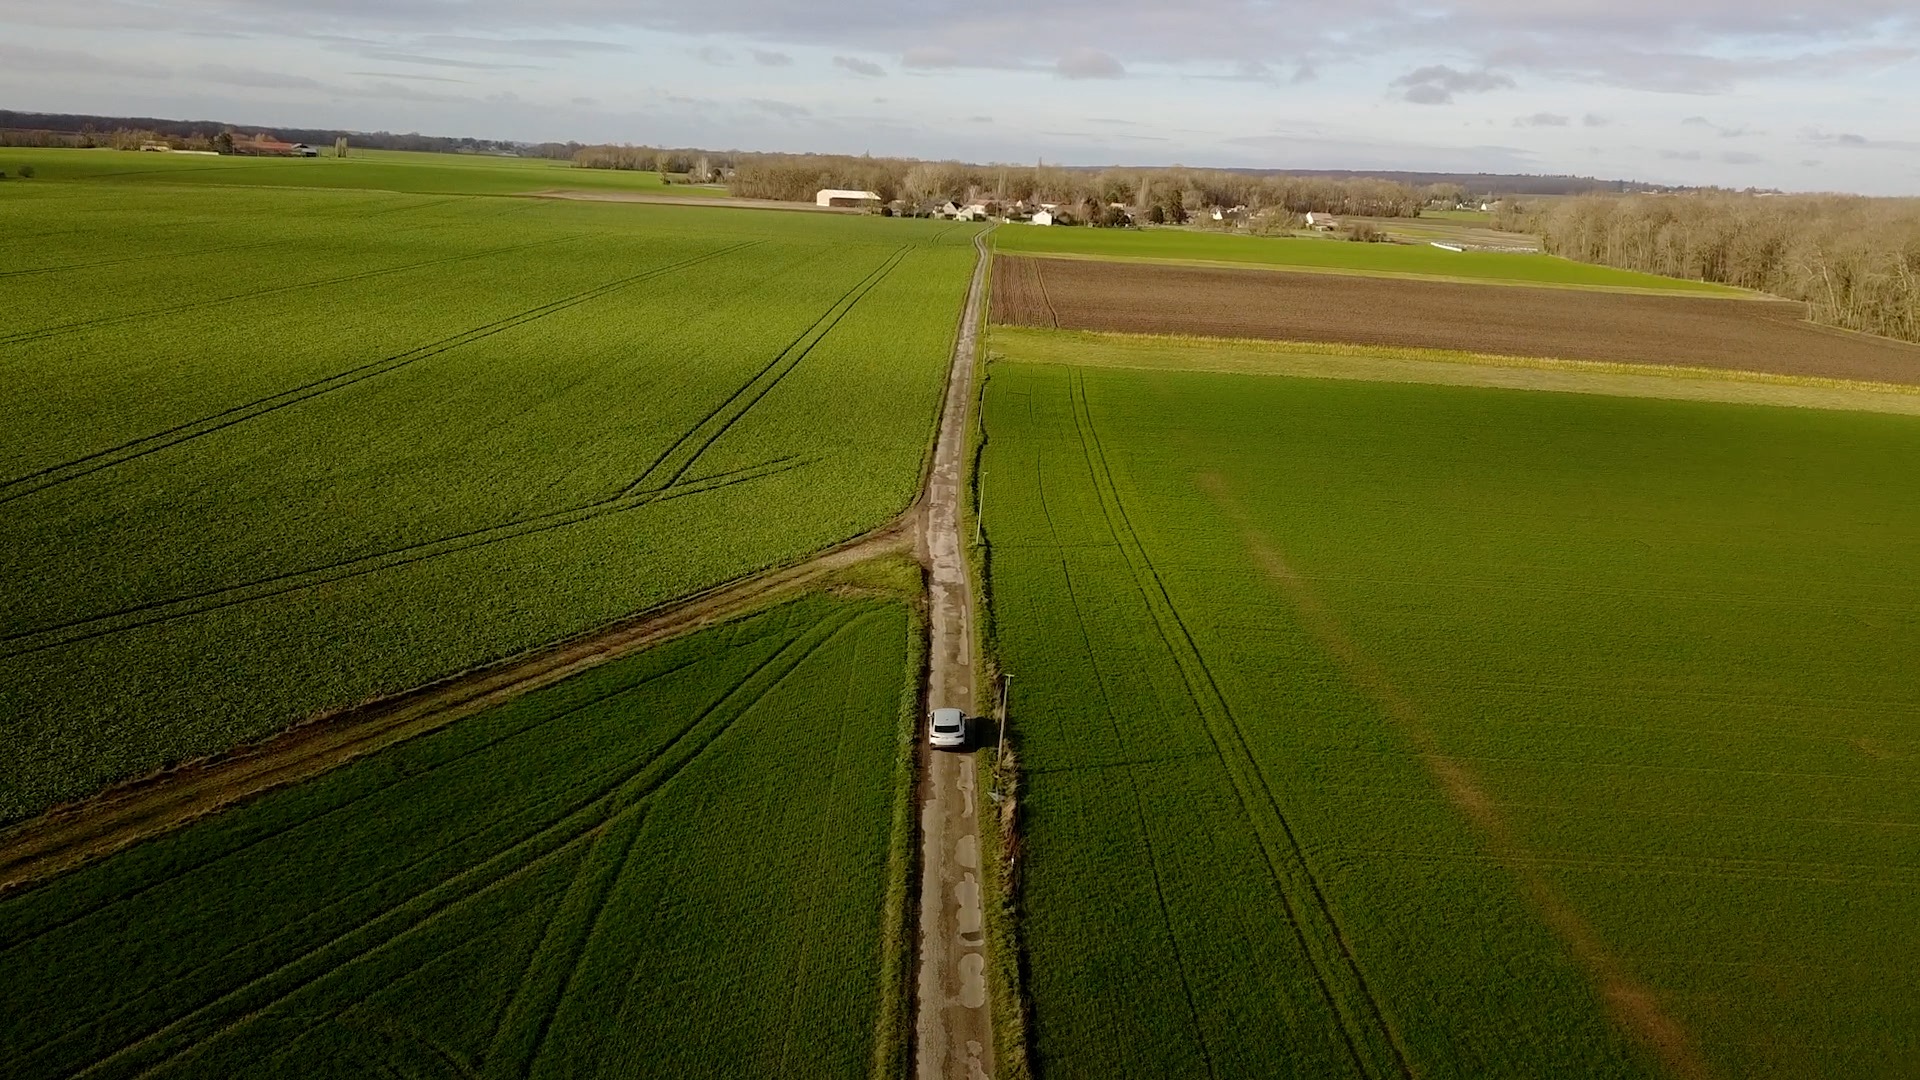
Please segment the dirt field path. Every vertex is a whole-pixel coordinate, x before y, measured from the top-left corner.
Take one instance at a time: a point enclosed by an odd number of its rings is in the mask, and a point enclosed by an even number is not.
[[[916,1076],[922,1080],[981,1080],[992,1075],[992,1042],[986,983],[986,962],[980,878],[978,791],[973,754],[929,752],[922,787],[922,874],[919,920],[921,938],[916,1003]],[[920,555],[929,572],[931,651],[928,705],[975,711],[972,593],[958,522],[958,507],[963,496],[967,425],[988,257],[984,232],[975,241],[980,253],[966,304],[923,507]]]
[[[850,207],[823,207],[812,204],[761,199],[662,194],[627,191],[587,191],[558,189],[526,193],[525,197],[595,202],[639,203],[686,206],[701,206],[729,209],[762,209],[847,214],[865,214],[867,210]]]
[[[591,668],[760,607],[811,584],[830,573],[885,554],[912,550],[912,513],[878,531],[827,551],[797,565],[723,585],[574,640],[290,729],[256,744],[114,788],[84,802],[53,810],[0,833],[0,892],[50,877],[274,788],[304,781],[362,756],[425,733]]]

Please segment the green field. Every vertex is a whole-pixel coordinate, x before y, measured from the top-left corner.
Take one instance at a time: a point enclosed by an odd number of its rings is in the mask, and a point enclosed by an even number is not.
[[[1722,286],[1591,265],[1544,255],[1478,251],[1452,252],[1425,245],[1355,243],[1325,238],[1259,237],[1181,229],[1112,229],[1009,226],[994,232],[995,249],[1003,253],[1257,265],[1297,269],[1377,274],[1433,276],[1474,281],[1664,291],[1733,296],[1744,294]]]
[[[876,1020],[904,987],[883,985],[883,971],[901,971],[882,908],[902,902],[907,862],[899,857],[913,731],[911,680],[919,668],[902,603],[809,598],[605,666],[0,902],[0,1049],[10,1077],[95,1076],[861,1076],[902,1050]]]
[[[1011,730],[1026,777],[1022,926],[1039,1075],[1900,1077],[1920,1058],[1920,861],[1920,688],[1913,679],[1920,624],[1920,421],[1904,416],[1457,387],[1020,363],[992,364],[985,393],[984,492],[994,651],[1013,677]]]
[[[328,156],[306,159],[167,154],[101,149],[45,149],[0,147],[0,171],[17,178],[22,165],[34,168],[34,179],[0,181],[0,202],[30,186],[48,181],[75,180],[115,183],[382,190],[418,194],[508,195],[551,190],[624,191],[706,198],[725,197],[725,188],[664,184],[657,173],[576,168],[570,162],[506,157],[352,149],[344,160]]]
[[[219,188],[34,179],[0,188],[0,581],[0,820],[17,818],[166,762],[223,749],[303,717],[427,682],[819,549],[884,524],[915,497],[973,258],[968,226],[830,215],[277,188]]]

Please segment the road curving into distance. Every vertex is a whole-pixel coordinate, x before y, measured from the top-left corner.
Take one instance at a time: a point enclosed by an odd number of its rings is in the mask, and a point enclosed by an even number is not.
[[[916,1002],[915,1054],[917,1080],[982,1080],[992,1075],[992,1040],[986,981],[986,939],[982,916],[979,828],[992,815],[982,815],[974,754],[928,751],[921,789],[922,868],[919,916],[920,940]],[[962,319],[922,511],[918,551],[928,577],[931,650],[927,707],[956,707],[975,714],[972,586],[957,513],[965,491],[967,425],[989,257],[984,230],[974,241],[979,254]]]

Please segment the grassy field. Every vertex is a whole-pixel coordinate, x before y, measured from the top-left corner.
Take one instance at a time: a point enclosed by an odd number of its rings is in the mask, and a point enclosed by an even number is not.
[[[908,864],[892,857],[894,804],[912,799],[906,771],[914,731],[907,609],[899,603],[811,598],[627,658],[0,902],[0,1048],[10,1076],[620,1076],[863,1075],[898,1048],[876,1045],[882,994],[883,955],[905,944],[885,939],[882,905]]]
[[[1090,331],[1067,331],[999,325],[993,329],[990,348],[996,354],[1024,362],[1164,371],[1192,371],[1491,387],[1622,396],[1718,401],[1920,415],[1920,385],[1859,382],[1826,378],[1678,366],[1577,361],[1435,349]]]
[[[1012,731],[1027,770],[1023,927],[1040,1075],[1891,1077],[1919,1060],[1920,880],[1920,694],[1911,675],[1920,647],[1920,422],[1911,417],[1457,387],[1001,362],[992,364],[985,401],[984,489],[995,649],[1013,679]]]
[[[1477,251],[1451,252],[1423,245],[1367,244],[1320,238],[1258,237],[1182,229],[1111,229],[1010,226],[994,232],[995,249],[1004,253],[1255,265],[1336,272],[1425,276],[1474,281],[1666,291],[1729,296],[1744,295],[1726,287],[1579,263],[1543,255]]]
[[[5,180],[0,199],[40,182],[65,180],[257,187],[295,187],[378,190],[420,194],[506,195],[550,190],[629,191],[710,198],[726,196],[725,188],[663,184],[658,173],[575,168],[570,162],[485,156],[354,149],[342,160],[328,156],[309,159],[182,155],[91,149],[0,148],[0,170],[15,178],[23,165],[34,168],[33,180]]]
[[[0,581],[0,821],[170,761],[222,749],[301,717],[414,686],[835,543],[885,523],[915,495],[973,257],[968,226],[718,209],[257,188],[203,188],[33,180],[6,187],[0,212]]]

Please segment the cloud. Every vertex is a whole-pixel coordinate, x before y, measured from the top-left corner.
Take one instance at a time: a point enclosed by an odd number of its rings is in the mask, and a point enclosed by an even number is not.
[[[375,71],[351,71],[344,74],[364,77],[450,84],[465,84],[469,81],[444,76]]]
[[[1875,139],[1856,133],[1831,133],[1813,129],[1802,133],[1803,140],[1814,144],[1845,149],[1913,151],[1920,150],[1920,141],[1893,139]]]
[[[1719,155],[1719,160],[1725,164],[1742,165],[1763,164],[1766,160],[1762,155],[1741,151],[1728,151]]]
[[[581,108],[597,108],[600,104],[598,100],[592,97],[576,96],[569,99],[570,103]]]
[[[881,77],[887,74],[884,68],[877,64],[870,61],[855,57],[836,55],[832,61],[835,66],[864,77]]]
[[[1055,66],[1056,73],[1061,77],[1074,80],[1089,79],[1116,79],[1125,77],[1125,70],[1121,63],[1111,55],[1101,50],[1088,47],[1081,47],[1061,56]]]
[[[1582,119],[1583,126],[1589,128],[1598,128],[1610,126],[1612,122],[1609,117],[1593,113],[1586,113]]]
[[[478,71],[507,71],[516,70],[531,71],[544,70],[537,65],[465,60],[424,54],[385,47],[346,50],[356,52],[368,59],[397,63]]]
[[[1516,39],[1485,52],[1481,60],[1489,67],[1530,70],[1568,81],[1597,83],[1638,90],[1680,94],[1713,95],[1732,93],[1743,84],[1761,80],[1826,78],[1896,65],[1920,55],[1920,49],[1904,46],[1864,45],[1780,55],[1773,44],[1747,55],[1723,55],[1701,51],[1670,50],[1654,47],[1657,36],[1650,34],[1639,40],[1610,40],[1610,34],[1595,34],[1552,42],[1535,38]]]
[[[988,124],[993,123],[993,117],[989,115],[974,115],[967,117],[967,121],[971,123]]]
[[[783,52],[755,48],[751,52],[755,64],[766,67],[784,67],[789,66],[794,62],[790,55]]]
[[[901,64],[905,68],[922,70],[954,68],[961,65],[960,53],[948,46],[917,46],[906,50],[902,55]]]
[[[725,49],[713,46],[704,46],[695,51],[694,55],[702,62],[715,66],[729,66],[733,60],[733,54]]]
[[[78,72],[91,76],[111,75],[148,79],[168,79],[174,74],[171,68],[150,62],[100,56],[69,50],[55,50],[18,46],[0,42],[0,70],[41,73],[49,75],[71,75]]]
[[[409,47],[437,51],[470,52],[541,58],[570,58],[586,54],[609,54],[629,51],[625,44],[595,40],[533,37],[491,38],[441,34],[430,34],[411,39]]]
[[[199,67],[191,73],[196,77],[228,85],[256,89],[316,90],[326,88],[319,81],[305,76],[222,65],[207,64]]]
[[[1516,118],[1513,122],[1514,127],[1567,127],[1571,122],[1569,116],[1544,112],[1539,112],[1528,116]]]
[[[1432,65],[1416,69],[1398,77],[1389,84],[1391,88],[1404,90],[1403,99],[1412,103],[1432,105],[1451,104],[1458,93],[1481,93],[1504,88],[1514,88],[1516,84],[1510,76],[1487,71],[1460,71],[1446,65]]]
[[[768,99],[755,98],[748,100],[748,104],[760,110],[785,119],[796,119],[812,115],[812,109],[792,103]]]
[[[1700,160],[1702,156],[1699,150],[1678,151],[1674,150],[1660,150],[1659,157],[1664,160],[1696,162]]]
[[[1766,134],[1746,127],[1733,127],[1720,125],[1702,116],[1690,116],[1683,119],[1681,123],[1686,126],[1703,127],[1712,131],[1722,138],[1736,138]]]

